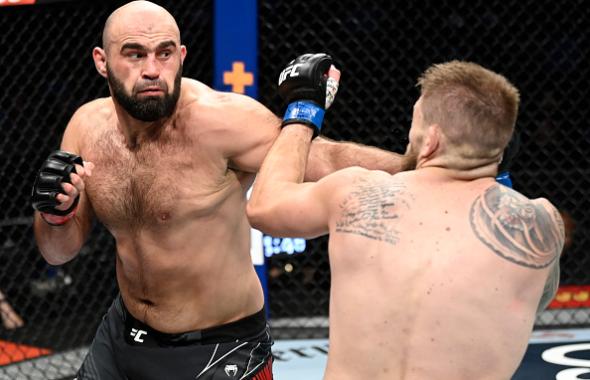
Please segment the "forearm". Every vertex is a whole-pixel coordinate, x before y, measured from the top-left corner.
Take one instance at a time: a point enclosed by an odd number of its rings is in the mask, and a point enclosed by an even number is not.
[[[284,198],[289,196],[289,189],[295,185],[302,182],[304,178],[313,130],[305,126],[297,124],[285,126],[268,153],[258,173],[248,205],[248,214],[251,224],[256,227],[266,224],[275,214],[279,214],[281,205],[286,205]]]
[[[348,167],[357,166],[372,170],[382,170],[392,174],[411,169],[412,164],[407,156],[402,155],[374,147],[348,142],[337,142],[321,137],[314,139],[310,150],[308,163],[305,175],[305,181],[315,181],[335,171]]]
[[[61,226],[52,226],[44,221],[41,217],[39,212],[35,212],[34,221],[34,231],[37,244],[42,255],[49,264],[56,265],[61,265],[71,260],[77,255],[85,241],[85,234],[80,221],[77,216]]]

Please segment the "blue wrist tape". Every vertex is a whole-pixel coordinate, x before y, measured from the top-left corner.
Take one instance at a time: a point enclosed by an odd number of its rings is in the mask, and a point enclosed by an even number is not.
[[[309,101],[297,101],[289,104],[285,113],[283,120],[283,125],[299,122],[304,124],[313,125],[318,132],[321,130],[322,123],[324,118],[325,110],[314,103]]]
[[[496,176],[496,181],[501,184],[510,188],[512,188],[512,181],[509,172],[505,171],[500,173]]]

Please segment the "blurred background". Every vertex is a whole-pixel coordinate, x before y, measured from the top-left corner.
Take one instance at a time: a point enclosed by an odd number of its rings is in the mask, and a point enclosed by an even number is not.
[[[313,0],[309,1],[258,0],[258,72],[256,76],[259,100],[278,115],[285,109],[276,92],[277,75],[288,61],[305,52],[328,52],[343,73],[338,98],[328,113],[323,131],[328,138],[353,141],[399,152],[405,151],[413,104],[417,98],[416,78],[433,63],[457,59],[474,61],[506,76],[520,89],[522,102],[517,127],[522,146],[511,170],[515,189],[531,198],[546,197],[557,206],[564,217],[568,237],[561,263],[561,290],[549,310],[538,317],[535,328],[590,326],[590,173],[589,36],[590,6],[583,0],[560,2],[540,0],[470,1]],[[68,119],[80,105],[98,97],[109,96],[106,81],[96,73],[91,56],[92,47],[99,45],[104,22],[111,11],[127,1],[48,1],[26,6],[6,6],[12,1],[0,0],[0,249],[0,279],[2,322],[0,326],[0,375],[25,379],[30,375],[13,371],[11,364],[54,352],[66,352],[88,346],[101,318],[117,292],[114,270],[115,260],[113,238],[98,224],[79,257],[62,267],[47,266],[35,246],[31,225],[33,212],[28,198],[37,169],[50,152],[57,148]],[[267,302],[275,339],[326,337],[330,278],[326,237],[310,241],[264,236],[262,246],[266,262]],[[165,7],[176,17],[188,53],[183,74],[213,86],[213,66],[214,0],[153,1]],[[66,356],[59,365],[77,367],[79,362]]]

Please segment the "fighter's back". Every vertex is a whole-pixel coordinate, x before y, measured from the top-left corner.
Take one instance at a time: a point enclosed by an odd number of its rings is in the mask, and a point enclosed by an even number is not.
[[[450,179],[442,168],[427,168],[392,176],[379,172],[361,171],[349,185],[339,190],[332,202],[330,224],[330,260],[332,271],[332,285],[330,319],[330,354],[325,379],[470,379],[508,380],[524,354],[547,274],[560,252],[560,228],[555,209],[545,200],[529,200],[515,191],[498,184],[490,177],[467,181]]]

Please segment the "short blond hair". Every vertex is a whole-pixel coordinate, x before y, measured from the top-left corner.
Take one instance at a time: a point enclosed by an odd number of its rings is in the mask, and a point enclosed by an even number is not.
[[[500,156],[511,138],[517,118],[520,97],[518,89],[503,76],[474,63],[454,60],[450,62],[433,65],[422,74],[418,81],[422,98],[421,108],[425,125],[438,124],[446,138],[450,149],[462,159],[494,159]]]

